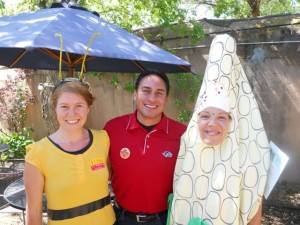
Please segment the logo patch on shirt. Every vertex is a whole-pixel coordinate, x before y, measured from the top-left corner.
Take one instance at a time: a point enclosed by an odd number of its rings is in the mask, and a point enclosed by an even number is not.
[[[168,158],[172,158],[173,154],[169,151],[165,151],[162,153],[164,157]]]
[[[128,159],[130,156],[130,150],[127,148],[122,148],[120,151],[120,155],[122,159]]]
[[[90,162],[91,166],[91,168],[93,171],[96,170],[100,169],[105,168],[105,160],[104,162],[103,158],[99,157],[99,158],[92,159]]]

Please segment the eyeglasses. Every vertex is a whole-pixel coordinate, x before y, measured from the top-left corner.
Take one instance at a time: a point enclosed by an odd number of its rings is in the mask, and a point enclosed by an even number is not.
[[[73,77],[67,77],[69,78],[64,78],[61,80],[54,86],[53,91],[54,91],[60,86],[65,83],[72,82],[76,82],[81,84],[87,88],[87,89],[91,89],[90,88],[89,84],[85,82],[81,79]]]

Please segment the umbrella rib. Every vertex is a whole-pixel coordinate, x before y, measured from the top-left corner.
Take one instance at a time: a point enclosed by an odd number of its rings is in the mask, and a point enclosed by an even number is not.
[[[73,72],[74,68],[74,63],[71,58],[69,53],[66,53],[68,60],[66,60],[62,58],[62,62],[66,65],[68,66],[69,70],[70,77],[71,76],[73,76],[74,70]],[[58,60],[60,60],[60,56],[54,52],[48,49],[44,48],[39,48],[38,50],[43,53]],[[72,53],[71,55],[73,55]]]
[[[77,59],[74,61],[74,65],[76,65],[82,62],[83,60],[83,56],[81,56],[81,57]],[[97,57],[94,56],[87,56],[86,60],[84,61],[88,61],[93,59]]]
[[[39,51],[54,58],[58,60],[60,60],[60,59],[59,55],[48,49],[44,48],[38,48]],[[66,60],[62,59],[62,62],[66,64],[68,64]]]
[[[185,66],[178,65],[178,67],[187,72],[190,72],[189,68],[188,68]]]
[[[29,51],[27,50],[26,50],[20,54],[13,62],[9,67],[10,68],[12,68],[25,54]]]
[[[134,60],[131,61],[139,68],[144,71],[145,69],[140,63]]]
[[[80,57],[73,62],[74,66],[75,65],[79,64],[83,62],[83,56]],[[88,57],[88,55],[85,61],[88,61],[93,59],[97,57],[93,56]],[[83,69],[84,69],[84,72],[86,72],[86,70],[85,65]]]

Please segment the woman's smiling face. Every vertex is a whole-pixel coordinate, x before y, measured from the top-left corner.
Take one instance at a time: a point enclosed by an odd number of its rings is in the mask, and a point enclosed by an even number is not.
[[[57,102],[56,111],[57,118],[60,125],[60,127],[62,127],[66,129],[74,129],[80,127],[80,128],[85,124],[90,108],[88,104],[84,98],[81,95],[73,93],[67,92],[63,92],[59,97]]]
[[[201,139],[202,137],[203,142],[210,146],[215,146],[221,144],[222,141],[227,137],[229,128],[230,120],[230,114],[221,109],[214,107],[207,107],[198,114],[198,127],[200,135]]]

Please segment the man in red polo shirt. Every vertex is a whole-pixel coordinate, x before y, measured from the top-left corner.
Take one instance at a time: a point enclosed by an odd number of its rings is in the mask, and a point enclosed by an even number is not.
[[[168,96],[170,87],[167,75],[156,70],[146,70],[140,74],[136,82],[135,87],[134,99],[136,104],[136,109],[134,113],[118,117],[111,120],[104,127],[110,138],[110,157],[112,168],[112,186],[116,202],[116,210],[118,225],[132,225],[144,223],[148,225],[162,225],[166,224],[167,216],[167,202],[168,196],[172,191],[172,186],[174,169],[179,149],[181,135],[185,132],[186,126],[167,117],[163,112]]]

